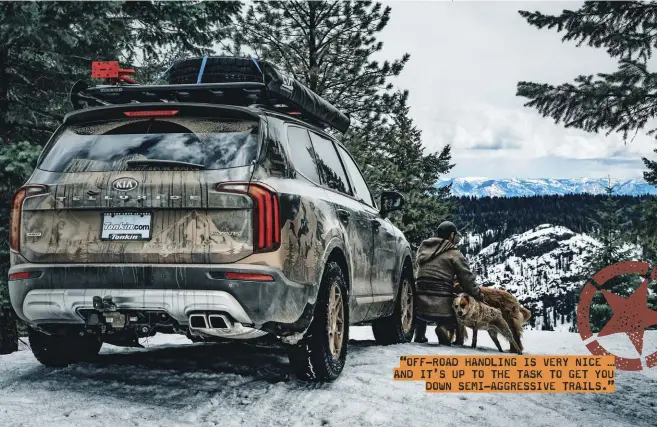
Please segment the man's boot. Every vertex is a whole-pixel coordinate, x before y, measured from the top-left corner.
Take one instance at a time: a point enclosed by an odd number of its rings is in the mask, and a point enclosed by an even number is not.
[[[445,326],[438,326],[435,331],[440,345],[451,346],[451,336],[448,330]]]
[[[425,322],[418,320],[416,320],[416,325],[414,342],[419,343],[427,343],[428,341],[427,337],[426,336],[426,332],[427,326]]]

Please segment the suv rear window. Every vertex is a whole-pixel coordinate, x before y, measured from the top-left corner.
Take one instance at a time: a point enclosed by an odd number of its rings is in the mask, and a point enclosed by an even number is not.
[[[257,158],[259,134],[258,121],[205,119],[199,118],[159,118],[110,121],[68,126],[60,132],[39,165],[39,169],[55,172],[94,172],[134,170],[136,165],[148,165],[147,169],[169,169],[176,166],[176,162],[180,162],[180,166],[190,163],[204,169],[223,169],[248,165]]]

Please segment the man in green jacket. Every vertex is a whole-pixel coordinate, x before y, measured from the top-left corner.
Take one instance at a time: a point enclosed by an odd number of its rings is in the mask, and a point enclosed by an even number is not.
[[[452,222],[445,221],[438,226],[437,236],[423,241],[418,249],[415,267],[417,306],[416,311],[417,324],[415,342],[427,342],[426,333],[427,323],[435,323],[437,336],[441,345],[450,345],[450,331],[456,330],[457,322],[452,305],[454,294],[454,279],[457,278],[464,291],[479,301],[483,301],[483,296],[475,280],[475,275],[471,272],[466,259],[457,247],[462,235]],[[462,337],[456,343],[463,344]]]

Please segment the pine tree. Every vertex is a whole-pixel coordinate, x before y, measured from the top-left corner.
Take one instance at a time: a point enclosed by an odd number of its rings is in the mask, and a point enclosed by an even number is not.
[[[577,314],[577,295],[572,291],[568,292],[569,305],[571,308],[569,315],[570,321],[572,322],[572,326],[569,328],[569,332],[578,333]]]
[[[0,250],[0,354],[8,354],[18,349],[18,333],[15,315],[11,307],[7,286],[7,281],[9,266],[8,238],[11,201],[14,190],[25,182],[32,172],[40,151],[40,146],[25,142],[10,144],[3,144],[0,138],[0,144],[3,148],[0,152],[0,174],[3,178],[0,182],[0,196],[4,202],[0,204],[0,218],[4,219],[0,223],[0,239],[4,244]]]
[[[657,201],[653,198],[644,203],[640,207],[640,211],[643,216],[643,219],[638,227],[639,243],[642,250],[644,259],[649,261],[654,266],[657,262],[657,234],[654,229],[657,222]],[[651,309],[657,311],[657,281],[653,281],[649,284],[648,307]]]
[[[407,198],[404,210],[391,215],[391,220],[399,226],[414,249],[426,238],[434,235],[438,225],[443,221],[450,218],[454,206],[448,199],[449,189],[440,189],[434,185],[441,174],[446,173],[452,168],[450,146],[445,146],[440,153],[426,153],[421,140],[421,132],[413,123],[407,103],[408,93],[403,93],[397,96],[389,124],[370,134],[379,135],[377,147],[363,147],[359,150],[351,150],[355,157],[360,157],[360,165],[373,193],[374,197],[378,199],[383,190],[394,189],[401,192]]]
[[[578,46],[585,44],[597,48],[604,48],[610,56],[618,61],[618,68],[615,72],[577,77],[573,83],[554,85],[522,81],[518,83],[517,95],[530,99],[525,105],[537,109],[543,116],[552,118],[557,123],[591,132],[620,132],[625,140],[641,131],[651,135],[657,135],[657,128],[653,127],[652,121],[657,115],[657,73],[648,70],[648,62],[657,43],[657,2],[651,1],[598,2],[587,1],[576,11],[565,10],[558,16],[545,15],[538,12],[520,11],[520,15],[531,25],[541,29],[546,28],[564,32],[563,41],[577,41]],[[651,226],[657,217],[657,201],[649,200],[642,210],[644,217],[638,228],[638,238],[648,259],[654,260],[657,253],[657,229]],[[657,161],[643,158],[646,169],[643,176],[649,184],[657,185]],[[591,308],[592,314],[602,321],[609,316],[608,307]],[[655,306],[657,299],[653,297],[648,303]]]
[[[56,2],[0,2],[0,137],[7,141],[26,140],[41,143],[49,136],[68,109],[67,97],[73,83],[79,79],[89,79],[92,60],[120,60],[122,66],[147,71],[164,60],[170,60],[169,53],[203,54],[210,51],[214,41],[226,34],[225,29],[241,6],[234,2],[200,2],[194,1],[172,2]]]
[[[9,222],[9,207],[13,193],[31,172],[40,148],[70,108],[66,98],[76,80],[89,80],[92,60],[119,60],[123,67],[138,69],[138,79],[150,79],[156,69],[162,69],[162,65],[178,54],[199,54],[210,53],[212,44],[226,34],[225,29],[242,5],[235,2],[202,2],[194,1],[172,2],[66,2],[0,2],[0,144],[2,151],[0,158],[0,238],[0,322],[0,347],[11,352],[17,345],[15,335],[16,326],[7,301],[6,274],[8,268],[7,233]]]
[[[234,43],[226,45],[226,49],[235,54],[253,53],[276,64],[351,117],[351,127],[347,134],[339,136],[360,165],[376,200],[383,189],[396,189],[406,196],[406,206],[403,212],[395,214],[392,218],[416,247],[423,238],[431,236],[439,223],[450,217],[451,208],[445,199],[449,193],[449,188],[440,189],[434,188],[439,176],[452,169],[450,147],[446,146],[438,153],[425,153],[421,141],[421,133],[410,117],[407,92],[395,90],[389,79],[399,74],[409,59],[408,53],[395,61],[377,62],[371,57],[382,49],[382,44],[377,38],[389,21],[391,9],[371,1],[349,1],[339,2],[317,1],[290,1],[285,2],[257,2],[237,19],[232,38]]]
[[[519,11],[520,15],[531,25],[540,29],[546,28],[564,32],[563,41],[577,41],[578,46],[585,44],[597,48],[604,48],[610,56],[618,61],[618,71],[579,76],[571,83],[555,85],[522,81],[517,85],[517,95],[530,99],[525,105],[536,109],[545,117],[551,117],[557,123],[591,132],[620,132],[625,140],[642,129],[650,135],[656,135],[657,128],[652,127],[652,121],[657,115],[657,74],[648,70],[648,62],[657,43],[657,2],[651,1],[596,2],[587,0],[579,10],[565,10],[558,16],[545,15],[539,12]],[[656,250],[657,234],[655,227],[644,227],[639,237],[655,254]],[[657,185],[657,161],[643,158],[646,169],[643,176],[649,184]],[[652,212],[657,211],[657,202],[651,201],[646,214],[653,217]]]
[[[542,309],[543,320],[541,330],[548,331],[552,331],[554,330],[551,323],[550,318],[548,314],[547,300],[544,296],[543,300]]]
[[[506,221],[508,226],[502,238],[528,231],[541,224],[550,223],[564,226],[577,233],[591,233],[595,225],[586,219],[592,211],[599,209],[606,196],[587,194],[571,194],[563,196],[558,195],[509,198],[501,198],[495,201],[490,197],[473,198],[469,196],[451,198],[454,204],[455,218],[459,223],[471,223],[470,230],[474,233],[480,235],[483,240],[483,248],[494,242],[493,236],[485,230],[493,230]],[[652,217],[647,217],[644,211],[654,196],[642,196],[614,195],[613,197],[624,210],[631,232],[635,229],[648,228],[657,221],[657,209]],[[568,270],[573,254],[569,253],[563,255],[562,268]],[[514,223],[506,219],[514,215],[518,220]],[[640,242],[645,249],[647,241],[641,239]],[[535,218],[525,214],[533,211]],[[643,218],[652,218],[649,222]],[[630,235],[634,240],[636,235]],[[519,211],[518,204],[522,207]],[[654,259],[648,256],[648,260]]]
[[[591,257],[587,258],[588,265],[592,274],[607,266],[611,265],[617,262],[629,259],[630,255],[630,250],[624,247],[628,240],[628,222],[625,214],[625,210],[619,206],[618,200],[613,197],[616,188],[610,184],[606,188],[606,198],[601,204],[601,208],[595,211],[595,216],[589,219],[595,228],[593,236],[600,241],[601,245],[599,251],[594,251]]]
[[[638,242],[642,250],[644,258],[654,264],[657,262],[657,235],[654,224],[657,224],[657,202],[654,198],[650,198],[639,205],[635,207],[634,211],[640,215],[641,219],[636,227]]]
[[[625,210],[619,207],[618,200],[614,199],[613,194],[615,190],[611,183],[606,187],[607,198],[602,201],[600,209],[596,210],[595,215],[591,220],[595,227],[594,235],[602,245],[585,258],[588,276],[592,276],[603,268],[619,262],[631,259],[631,251],[626,247],[628,227]],[[591,314],[590,319],[593,331],[598,331],[611,317],[613,313],[602,294],[598,291],[593,300],[590,310]],[[607,281],[602,288],[624,297],[629,296],[640,282],[640,278],[633,276],[620,276]]]
[[[313,91],[323,97],[356,120],[356,125],[367,126],[371,118],[388,112],[386,104],[390,99],[392,86],[388,78],[399,75],[410,56],[406,53],[398,60],[380,63],[372,59],[373,54],[381,51],[383,44],[376,38],[389,22],[391,9],[370,1],[349,1],[339,2],[317,1],[295,1],[256,2],[242,15],[238,17],[232,37],[233,43],[226,48],[234,53],[241,54],[248,49],[261,58],[269,60],[283,68]]]

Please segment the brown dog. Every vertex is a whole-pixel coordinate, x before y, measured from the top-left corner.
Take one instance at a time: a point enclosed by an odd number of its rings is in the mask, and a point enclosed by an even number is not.
[[[531,312],[521,305],[513,295],[506,291],[494,288],[479,286],[484,297],[484,301],[487,305],[500,310],[504,319],[507,323],[520,350],[523,351],[524,349],[521,341],[523,326],[531,317]],[[459,294],[464,292],[459,283],[455,280],[454,293]]]
[[[498,333],[505,337],[509,342],[513,351],[519,354],[523,354],[515,340],[512,332],[504,318],[500,310],[478,301],[463,292],[455,298],[453,302],[453,307],[460,325],[473,329],[473,334],[471,347],[476,349],[477,343],[477,334],[479,329],[486,330],[500,352],[504,352],[497,337]]]

